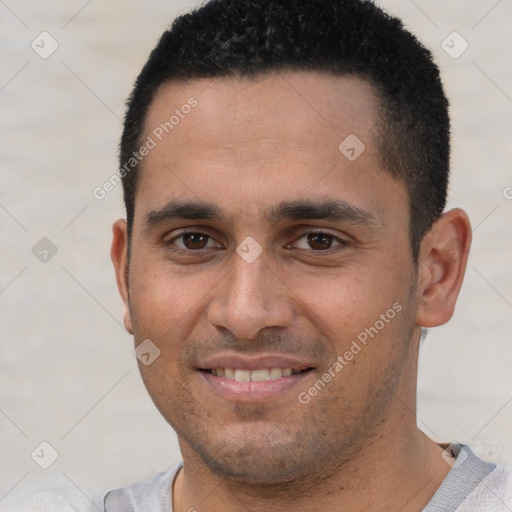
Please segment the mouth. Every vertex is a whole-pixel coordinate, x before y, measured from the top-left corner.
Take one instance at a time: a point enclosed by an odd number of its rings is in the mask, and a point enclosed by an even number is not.
[[[263,382],[271,380],[275,380],[307,372],[314,369],[311,367],[299,370],[294,370],[291,368],[285,368],[275,367],[252,370],[236,368],[220,368],[202,369],[199,370],[214,376],[221,377],[239,382]]]
[[[196,369],[201,377],[207,391],[230,401],[249,403],[254,403],[266,400],[288,397],[294,388],[306,387],[303,381],[309,377],[314,371],[315,367],[307,363],[286,357],[268,355],[251,357],[232,354],[213,358],[204,362]]]

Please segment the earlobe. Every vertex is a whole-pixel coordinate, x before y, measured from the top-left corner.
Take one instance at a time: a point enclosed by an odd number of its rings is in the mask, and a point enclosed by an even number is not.
[[[452,317],[456,302],[463,280],[471,243],[471,229],[470,222],[465,212],[460,209],[453,209],[443,214],[434,224],[422,241],[418,265],[418,298],[417,325],[424,327],[432,327],[444,324]]]
[[[124,321],[125,327],[130,334],[133,334],[133,330],[130,311],[129,300],[128,269],[128,236],[126,220],[120,219],[113,224],[113,236],[111,248],[111,257],[115,271],[118,289],[125,306]]]

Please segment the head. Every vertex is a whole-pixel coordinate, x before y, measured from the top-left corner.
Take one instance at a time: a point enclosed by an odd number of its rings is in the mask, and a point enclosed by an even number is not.
[[[119,288],[126,305],[125,324],[137,344],[149,338],[161,353],[150,365],[140,364],[143,379],[157,407],[178,433],[182,452],[217,474],[254,483],[278,483],[305,478],[351,459],[364,443],[400,428],[413,428],[417,353],[420,328],[442,324],[451,317],[463,276],[470,240],[468,217],[458,209],[441,215],[445,205],[449,166],[449,108],[432,56],[401,24],[368,1],[215,0],[178,19],[161,38],[139,76],[129,100],[121,144],[121,165],[127,220],[115,223],[112,252]],[[257,383],[243,391],[222,375],[226,368],[238,368],[240,379],[272,367],[293,368],[293,376],[276,378],[273,387]],[[403,403],[412,411],[404,421]]]

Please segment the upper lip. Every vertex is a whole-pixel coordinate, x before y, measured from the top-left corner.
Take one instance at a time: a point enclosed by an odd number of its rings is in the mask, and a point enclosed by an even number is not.
[[[295,371],[300,371],[314,367],[311,363],[299,360],[295,357],[279,354],[265,354],[251,355],[245,354],[243,355],[230,353],[232,354],[221,354],[214,356],[207,357],[199,362],[198,367],[200,369],[228,368],[248,370],[252,371],[255,370],[273,368],[290,368]]]

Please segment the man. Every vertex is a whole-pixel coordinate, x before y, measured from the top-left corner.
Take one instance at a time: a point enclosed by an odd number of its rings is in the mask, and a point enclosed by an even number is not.
[[[422,331],[449,321],[462,283],[471,241],[469,217],[460,208],[444,212],[449,170],[449,108],[432,55],[397,21],[368,1],[344,0],[215,0],[178,19],[161,38],[137,80],[128,104],[119,160],[127,217],[114,223],[112,253],[119,289],[125,304],[125,328],[134,335],[142,378],[155,404],[177,434],[184,462],[144,482],[106,493],[105,511],[273,511],[288,510],[413,511],[496,510],[510,498],[509,470],[478,459],[467,446],[456,443],[439,445],[418,429],[415,416],[418,349]]]

